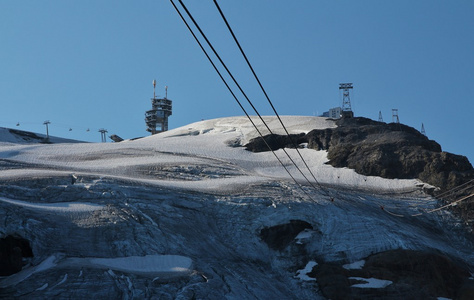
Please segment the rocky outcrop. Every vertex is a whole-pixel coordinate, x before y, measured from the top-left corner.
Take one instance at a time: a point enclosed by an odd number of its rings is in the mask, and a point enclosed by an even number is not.
[[[448,190],[474,178],[474,170],[468,159],[464,156],[443,152],[440,145],[434,141],[430,140],[415,129],[406,125],[395,123],[388,124],[358,117],[359,118],[344,118],[337,121],[338,127],[321,130],[313,130],[306,134],[287,136],[269,135],[264,137],[270,147],[274,150],[285,147],[293,147],[302,143],[307,143],[309,148],[317,150],[328,150],[329,165],[340,168],[345,167],[353,169],[360,174],[368,176],[378,176],[391,179],[395,178],[404,179],[416,178],[444,190]],[[268,151],[268,147],[260,137],[250,141],[245,147],[252,152]]]
[[[387,124],[370,120],[365,118],[352,118],[337,120],[337,128],[327,131],[314,130],[308,133],[308,148],[328,150],[329,164],[335,167],[347,167],[353,169],[358,173],[369,176],[380,176],[386,178],[397,178],[404,179],[417,178],[432,185],[439,187],[443,190],[447,190],[474,178],[474,171],[472,166],[465,156],[456,155],[442,151],[439,144],[429,139],[413,128],[402,124],[394,123]]]
[[[472,299],[474,288],[473,281],[469,279],[470,275],[469,270],[442,254],[426,251],[404,250],[400,249],[378,253],[368,257],[360,268],[348,268],[336,263],[322,263],[313,269],[309,275],[315,277],[324,295],[330,299],[435,299],[439,297],[454,299]],[[373,279],[386,284],[371,288],[360,288],[356,286],[365,280],[363,279]]]

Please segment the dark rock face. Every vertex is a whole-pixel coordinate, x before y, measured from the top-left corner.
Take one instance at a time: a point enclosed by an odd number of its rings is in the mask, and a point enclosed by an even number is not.
[[[367,258],[364,266],[360,269],[346,269],[335,263],[324,263],[314,268],[310,276],[316,277],[321,290],[326,297],[332,299],[435,299],[439,296],[454,299],[469,299],[473,292],[473,285],[469,279],[470,275],[469,271],[444,255],[427,251],[403,250],[399,249],[378,253]],[[384,288],[369,289],[352,287],[359,282],[355,278],[374,278],[393,282]]]
[[[0,240],[0,276],[8,276],[12,274],[16,273],[22,270],[23,264],[23,258],[29,257],[33,257],[32,250],[28,241],[20,237],[10,235]]]
[[[292,135],[291,139],[286,136],[279,136],[271,135],[264,137],[273,150],[285,147],[294,147],[295,144],[308,143],[308,148],[328,151],[329,164],[335,167],[345,167],[353,169],[360,174],[370,176],[378,176],[391,179],[395,178],[404,179],[417,178],[432,185],[439,187],[443,190],[447,190],[470,180],[474,178],[474,169],[466,157],[441,151],[441,146],[420,133],[414,128],[401,124],[393,123],[387,124],[360,117],[356,118],[344,118],[337,121],[338,128],[319,130],[313,130],[307,134]],[[261,138],[256,138],[244,147],[254,152],[269,151],[267,147]]]
[[[309,147],[321,140],[327,141],[329,135],[329,141],[323,149],[328,151],[329,164],[335,167],[347,167],[353,169],[358,173],[369,176],[380,176],[386,178],[396,178],[405,179],[416,178],[445,190],[466,182],[474,177],[474,170],[466,157],[441,151],[441,146],[420,133],[415,129],[405,125],[393,123],[388,124],[377,122],[363,118],[354,118],[350,119],[341,119],[337,121],[338,126],[329,133],[318,130],[314,130],[308,134],[308,141],[313,141]]]
[[[266,227],[261,230],[260,235],[263,241],[267,243],[270,248],[277,250],[281,250],[290,244],[299,233],[305,229],[313,229],[313,227],[307,222],[299,220],[290,220],[290,223],[282,224],[270,227]]]
[[[306,142],[307,140],[304,133],[299,134],[294,134],[289,137],[284,135],[268,135],[264,137],[264,141],[262,138],[256,138],[251,140],[251,142],[245,145],[246,149],[254,152],[258,152],[269,151],[268,147],[275,151],[276,150],[287,147],[289,148],[293,148],[295,142],[295,145]]]
[[[37,140],[41,142],[44,138],[37,135],[37,134],[30,132],[20,130],[12,129],[7,129],[13,134],[15,134],[22,137],[25,140]]]

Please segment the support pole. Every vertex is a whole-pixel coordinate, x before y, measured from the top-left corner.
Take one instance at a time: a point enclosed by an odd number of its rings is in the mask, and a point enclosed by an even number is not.
[[[49,139],[49,131],[48,124],[52,123],[48,120],[46,122],[45,120],[43,124],[46,125],[46,139]]]

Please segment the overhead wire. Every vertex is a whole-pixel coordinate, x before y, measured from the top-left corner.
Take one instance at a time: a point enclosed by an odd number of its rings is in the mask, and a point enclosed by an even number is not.
[[[288,137],[296,150],[300,158],[311,175],[314,180],[318,185],[326,194],[326,195],[330,197],[329,193],[322,186],[316,178],[314,174],[299,150],[294,139],[290,135],[286,127],[280,117],[268,95],[261,82],[244,51],[239,42],[224,14],[216,0],[213,0],[214,3],[226,25],[234,40],[252,73],[264,95]]]
[[[179,0],[180,5],[182,6],[188,16],[200,33],[214,54],[226,71],[237,87],[249,104],[253,109],[261,121],[270,133],[273,134],[273,132],[250,100],[228,68],[215,49],[192,15],[182,1],[183,0]],[[307,182],[315,189],[316,188],[298,166],[294,160],[289,154],[285,148],[282,148],[283,153],[284,152],[291,162]],[[179,12],[175,4],[170,0],[174,7]],[[259,133],[264,141],[268,145],[263,136]],[[324,189],[323,191],[329,196],[327,192]],[[180,13],[180,15],[184,22],[184,19]],[[201,48],[204,52],[204,49],[201,45]],[[187,26],[189,30],[191,30],[189,26]],[[193,35],[197,41],[197,39],[194,34]],[[271,149],[271,147],[268,148]]]
[[[464,183],[449,190],[437,195],[437,197],[442,197],[446,195],[455,191],[458,191],[459,193],[458,189],[459,189],[464,186],[463,190],[465,190],[471,187],[469,186],[465,187],[465,186],[469,184],[470,183],[474,183],[474,179],[472,179]]]
[[[263,136],[261,132],[251,118],[216,66],[183,16],[172,0],[169,0],[195,39],[206,56],[213,66],[217,73],[254,127],[265,144],[272,152],[279,162],[297,185],[308,195],[308,194],[291,174],[288,169],[270,146]],[[213,0],[223,19],[232,35],[242,54],[264,94],[275,113],[290,140],[297,151],[300,157],[311,174],[313,178],[323,192],[328,196],[330,195],[322,186],[315,177],[313,173],[300,153],[296,144],[290,135],[273,105],[265,90],[238,41],[216,0]],[[179,2],[200,33],[216,56],[242,94],[258,116],[269,132],[273,134],[272,130],[268,126],[257,110],[220,57],[189,11],[181,0]],[[427,213],[431,213],[445,208],[470,198],[474,196],[474,193],[442,207],[424,212]],[[314,187],[308,179],[287,152],[284,148],[283,150],[292,163],[308,182]],[[388,210],[381,204],[380,208],[391,215],[399,217],[406,217],[403,215],[394,213]],[[423,213],[417,213],[419,214],[407,215],[405,216],[418,216]],[[474,180],[472,180],[460,186],[466,185]]]
[[[454,206],[458,203],[471,198],[472,197],[474,197],[474,193],[471,194],[455,201],[451,202],[448,204],[432,210],[426,212],[429,213],[435,212],[441,210],[450,206]]]
[[[58,127],[59,128],[67,128],[70,130],[68,131],[76,130],[74,131],[81,130],[89,132],[91,127],[87,127],[70,124],[60,123],[56,122],[52,122],[48,124],[50,128]],[[24,125],[27,125],[40,126],[44,125],[44,122],[29,122],[21,121],[21,120],[17,122],[12,122],[16,125],[6,125],[12,127],[10,128],[19,127],[24,127]]]
[[[271,151],[278,161],[283,167],[292,179],[303,192],[311,199],[312,198],[305,189],[301,186],[296,179],[270,146],[266,140],[264,139],[263,135],[256,125],[239,100],[219,70],[205,49],[184,17],[173,1],[174,0],[169,0],[178,14],[188,29],[211,64],[231,94],[253,126],[256,130],[260,137]],[[182,2],[183,1],[179,0],[180,3],[184,9],[193,21],[193,22],[203,36],[204,38],[204,35],[193,19],[189,12]],[[225,69],[229,72],[227,68]],[[216,57],[217,55],[215,51]]]
[[[471,193],[471,194],[463,197],[459,199],[452,201],[451,202],[447,204],[434,209],[424,211],[416,214],[406,215],[398,215],[389,211],[382,206],[380,206],[382,210],[386,211],[386,212],[395,216],[403,217],[407,216],[412,217],[416,217],[424,214],[428,214],[443,210],[449,207],[457,205],[459,203],[474,197],[474,193]],[[455,191],[459,192],[460,191],[464,191],[468,189],[468,188],[472,188],[472,186],[468,186],[466,187],[467,184],[474,182],[474,179],[471,180],[466,182],[447,191],[437,196],[438,197],[441,195],[445,195],[451,193]],[[461,187],[465,187],[461,189],[460,190]]]

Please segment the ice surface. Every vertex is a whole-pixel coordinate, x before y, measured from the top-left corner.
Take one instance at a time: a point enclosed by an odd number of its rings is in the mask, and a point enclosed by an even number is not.
[[[117,258],[90,258],[88,262],[98,267],[102,267],[120,271],[144,273],[182,273],[191,271],[192,264],[192,260],[187,257],[176,255],[147,255],[142,257],[138,256],[123,257]]]
[[[40,287],[35,290],[37,291],[41,291],[47,288],[48,287],[48,283],[46,283]]]
[[[95,204],[91,203],[75,202],[48,203],[32,203],[18,200],[8,199],[0,196],[0,201],[20,206],[25,207],[23,208],[51,211],[63,213],[82,212],[88,212],[98,210],[103,208],[103,205]]]
[[[295,238],[297,244],[302,244],[303,242],[303,240],[309,239],[313,233],[314,231],[308,229],[304,229],[306,230],[301,231]]]
[[[350,264],[346,264],[342,267],[348,270],[357,269],[362,269],[365,264],[365,260],[359,260],[361,261],[357,261]]]

